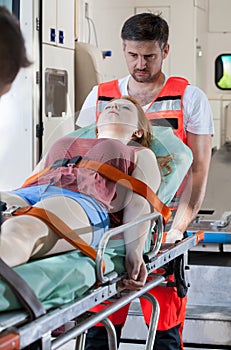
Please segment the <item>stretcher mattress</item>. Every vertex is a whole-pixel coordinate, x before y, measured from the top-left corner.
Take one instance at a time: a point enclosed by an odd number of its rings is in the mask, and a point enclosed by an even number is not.
[[[43,305],[46,310],[68,303],[83,295],[96,283],[95,262],[78,251],[74,251],[30,262],[14,268],[14,269],[27,283],[35,292],[36,295]],[[107,248],[104,257],[105,266],[106,266],[105,274],[115,271],[120,275],[124,270],[124,249],[122,246],[115,248]],[[7,284],[0,280],[0,312],[20,309],[22,307],[13,292]]]

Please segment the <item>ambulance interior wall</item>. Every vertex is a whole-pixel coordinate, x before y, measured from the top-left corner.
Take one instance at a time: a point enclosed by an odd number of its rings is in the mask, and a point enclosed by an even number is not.
[[[120,36],[120,32],[122,25],[126,19],[136,13],[147,11],[158,13],[162,13],[163,17],[167,19],[170,27],[170,53],[164,64],[164,70],[166,74],[184,76],[193,84],[199,86],[207,95],[210,101],[213,112],[215,128],[216,133],[213,139],[213,147],[219,148],[225,142],[225,128],[226,108],[231,101],[231,91],[226,91],[216,88],[214,75],[215,71],[215,58],[222,53],[230,53],[231,31],[231,24],[229,16],[231,9],[231,2],[227,0],[218,1],[214,0],[131,0],[125,2],[122,0],[112,0],[109,2],[106,0],[79,0],[78,5],[78,23],[79,41],[90,42],[98,46],[102,51],[110,50],[113,54],[104,60],[104,81],[124,76],[128,73],[127,69],[123,56]],[[91,24],[86,17],[91,18]],[[86,11],[86,2],[87,4],[87,14]],[[92,24],[94,24],[95,33]]]

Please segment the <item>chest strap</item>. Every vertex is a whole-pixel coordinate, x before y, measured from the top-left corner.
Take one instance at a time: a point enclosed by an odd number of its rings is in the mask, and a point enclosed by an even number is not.
[[[142,181],[129,175],[114,167],[108,164],[99,162],[94,160],[82,160],[75,166],[81,168],[85,168],[93,170],[97,172],[101,175],[117,183],[117,182],[124,187],[131,190],[147,199],[150,204],[152,205],[153,209],[161,213],[163,217],[165,223],[168,222],[171,215],[171,211],[159,198],[154,192],[151,188]]]
[[[31,186],[34,182],[38,182],[40,176],[44,175],[51,169],[56,167],[65,166],[70,166],[89,169],[95,171],[101,175],[112,181],[117,182],[124,187],[131,190],[147,199],[150,204],[152,205],[153,209],[161,213],[164,221],[166,224],[171,216],[171,212],[170,208],[165,205],[154,192],[151,188],[142,181],[127,174],[118,169],[111,165],[94,160],[83,159],[79,156],[72,159],[78,159],[78,160],[75,164],[71,158],[71,160],[62,159],[58,160],[50,167],[46,168],[40,172],[33,175],[29,178],[26,181],[21,187],[26,187]]]

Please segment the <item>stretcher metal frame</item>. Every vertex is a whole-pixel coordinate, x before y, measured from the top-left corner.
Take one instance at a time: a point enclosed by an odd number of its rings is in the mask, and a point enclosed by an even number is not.
[[[69,303],[48,311],[43,315],[29,322],[27,312],[22,310],[18,311],[6,312],[0,313],[0,349],[5,350],[22,349],[33,344],[34,348],[43,350],[52,349],[56,349],[73,339],[77,337],[76,344],[76,349],[83,349],[85,341],[84,339],[86,331],[100,321],[104,324],[108,333],[110,350],[116,350],[116,334],[113,326],[107,317],[132,301],[137,298],[143,297],[147,299],[151,302],[153,309],[149,331],[146,343],[146,349],[151,350],[154,343],[159,314],[159,306],[157,301],[152,295],[148,294],[149,290],[165,282],[169,276],[169,271],[165,270],[164,267],[178,257],[186,255],[188,250],[198,244],[200,240],[203,240],[203,232],[199,232],[174,244],[166,244],[161,247],[161,243],[163,234],[163,225],[162,217],[160,213],[155,212],[137,219],[129,223],[116,228],[112,229],[105,233],[100,242],[96,262],[96,272],[97,278],[100,283],[97,287],[89,289],[85,295]],[[157,236],[153,250],[144,256],[148,273],[150,279],[140,291],[132,291],[124,290],[120,283],[124,275],[119,276],[114,272],[104,275],[103,270],[103,260],[105,249],[110,238],[123,231],[147,220],[156,221],[156,226]],[[71,321],[72,327],[64,333],[54,338],[51,332]],[[104,309],[96,313],[89,312],[90,308],[109,300],[112,302],[106,305]],[[163,274],[152,273],[161,268],[163,269]]]

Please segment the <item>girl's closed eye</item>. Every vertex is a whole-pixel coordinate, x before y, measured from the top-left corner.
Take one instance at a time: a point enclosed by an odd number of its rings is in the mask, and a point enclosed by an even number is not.
[[[128,110],[130,110],[129,106],[125,105],[121,105],[121,108]]]

